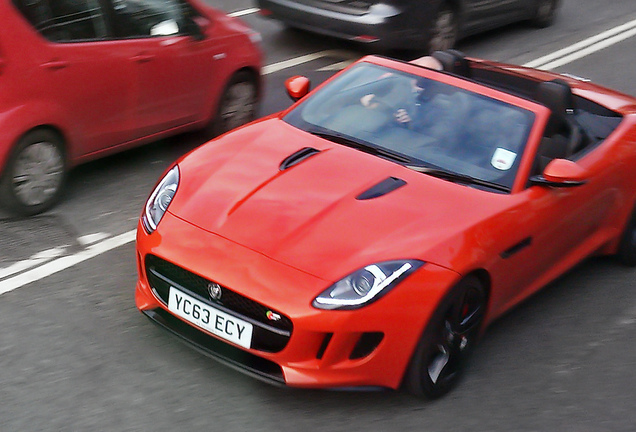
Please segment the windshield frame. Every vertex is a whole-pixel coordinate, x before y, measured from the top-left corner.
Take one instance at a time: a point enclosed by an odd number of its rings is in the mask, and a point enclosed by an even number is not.
[[[391,59],[375,56],[366,56],[321,84],[307,96],[282,113],[280,118],[292,126],[310,133],[321,127],[308,122],[304,121],[301,116],[305,107],[324,92],[325,88],[337,84],[342,79],[342,75],[350,73],[351,69],[363,63],[387,68],[389,72],[403,73],[423,78],[449,86],[453,87],[457,90],[472,93],[477,97],[484,98],[509,106],[514,109],[527,113],[529,117],[527,130],[524,139],[520,142],[514,169],[509,182],[503,185],[508,189],[510,193],[515,193],[525,189],[535,153],[544,127],[549,115],[549,110],[536,102],[460,77],[441,71],[436,71],[412,64]],[[430,161],[418,160],[411,154],[405,154],[399,151],[412,161],[411,165],[426,166],[445,169],[452,174],[472,176],[465,172],[455,172]],[[354,136],[345,136],[373,148],[383,148],[375,143],[366,141]],[[487,182],[492,179],[471,176]],[[409,164],[393,161],[408,168]],[[388,148],[392,152],[396,152],[396,148]],[[341,131],[335,130],[338,135]],[[427,170],[423,170],[424,176]]]

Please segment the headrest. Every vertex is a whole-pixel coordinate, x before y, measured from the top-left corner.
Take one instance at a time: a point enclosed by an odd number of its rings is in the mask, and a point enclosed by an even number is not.
[[[444,71],[460,76],[469,77],[470,73],[470,68],[467,60],[461,51],[449,49],[451,50],[440,51],[436,51],[431,54],[431,56],[438,60],[442,65]]]
[[[564,81],[557,79],[546,82],[541,82],[538,86],[535,99],[540,103],[547,107],[551,110],[553,115],[564,116],[569,113],[574,109],[574,101],[571,89],[568,84]]]

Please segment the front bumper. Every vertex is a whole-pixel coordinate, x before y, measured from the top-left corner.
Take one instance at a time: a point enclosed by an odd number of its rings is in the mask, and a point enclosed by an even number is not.
[[[377,387],[397,389],[425,325],[443,295],[458,279],[458,274],[430,264],[426,264],[377,302],[353,311],[333,311],[317,310],[310,305],[313,297],[332,284],[272,260],[260,254],[200,229],[166,213],[157,231],[149,235],[139,225],[137,241],[139,278],[136,289],[137,308],[153,321],[204,353],[238,370],[273,384],[310,388]],[[278,311],[290,320],[293,326],[288,339],[281,349],[257,348],[243,348],[189,324],[169,312],[167,306],[149,282],[146,261],[149,256],[160,257],[199,277],[218,283],[243,295],[247,300]],[[247,312],[235,312],[236,317],[255,321]],[[211,299],[198,298],[216,307]]]
[[[258,0],[257,4],[265,16],[277,19],[290,26],[332,37],[363,43],[370,44],[383,49],[411,49],[419,47],[424,47],[428,36],[426,29],[433,15],[430,10],[431,6],[425,2],[421,2],[415,7],[409,6],[409,2],[404,2],[398,6],[378,2],[374,5],[367,9],[361,10],[348,9],[332,3],[310,0],[299,1],[283,0]]]

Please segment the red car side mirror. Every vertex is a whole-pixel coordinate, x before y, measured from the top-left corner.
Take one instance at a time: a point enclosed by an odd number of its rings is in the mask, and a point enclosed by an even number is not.
[[[288,78],[285,82],[285,86],[288,94],[291,99],[295,102],[297,101],[309,93],[310,87],[310,81],[307,77],[301,76],[295,76]]]
[[[543,172],[542,176],[538,176],[532,179],[533,183],[555,187],[569,187],[582,185],[587,182],[588,175],[588,171],[573,161],[565,159],[553,159],[547,166]]]

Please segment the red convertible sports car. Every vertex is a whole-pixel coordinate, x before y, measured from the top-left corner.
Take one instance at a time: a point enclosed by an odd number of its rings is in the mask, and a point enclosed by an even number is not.
[[[136,306],[149,318],[218,360],[269,382],[307,388],[402,388],[432,398],[445,394],[457,383],[469,354],[487,324],[592,254],[611,254],[627,265],[636,265],[636,99],[582,80],[527,68],[465,57],[456,51],[435,52],[430,67],[367,55],[308,94],[309,80],[297,76],[287,81],[288,94],[300,100],[287,110],[228,133],[178,160],[159,182],[147,201],[138,226],[137,251],[139,278],[136,289]]]

